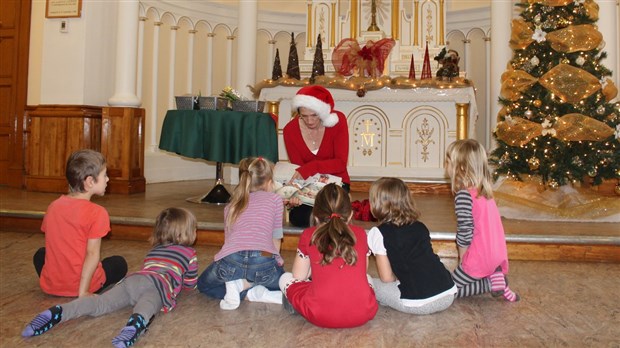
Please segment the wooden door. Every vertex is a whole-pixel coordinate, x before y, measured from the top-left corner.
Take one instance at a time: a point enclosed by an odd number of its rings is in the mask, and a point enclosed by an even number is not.
[[[24,178],[23,138],[24,124],[24,113],[27,101],[27,77],[30,27],[31,5],[31,0],[1,0],[0,5],[0,185],[9,185],[15,187],[22,187]]]

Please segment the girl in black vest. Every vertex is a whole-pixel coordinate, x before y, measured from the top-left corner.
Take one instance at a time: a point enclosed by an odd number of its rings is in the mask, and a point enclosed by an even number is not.
[[[395,178],[381,178],[372,184],[369,193],[371,212],[381,225],[371,228],[368,234],[368,244],[376,259],[376,263],[380,279],[372,279],[378,303],[403,312],[414,314],[429,314],[445,310],[453,303],[457,290],[449,272],[433,251],[429,231],[423,223],[418,221],[419,215],[408,187],[402,180]]]

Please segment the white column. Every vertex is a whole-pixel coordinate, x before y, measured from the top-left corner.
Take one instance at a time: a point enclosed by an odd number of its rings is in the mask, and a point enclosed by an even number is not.
[[[253,86],[256,82],[256,35],[258,27],[258,9],[257,0],[238,0],[238,7],[239,12],[238,17],[238,36],[235,86],[240,94],[247,99],[253,99],[253,94],[247,86]]]
[[[469,39],[464,39],[463,41],[463,45],[465,64],[464,69],[465,67],[466,77],[471,78],[472,63],[471,54],[471,40]]]
[[[168,109],[174,109],[175,102],[174,97],[175,68],[176,62],[175,63],[176,53],[176,35],[179,28],[178,26],[170,26],[171,31],[169,53],[169,70],[168,93]]]
[[[206,58],[207,56],[205,80],[206,78],[206,88],[205,95],[210,96],[214,93],[212,92],[213,88],[212,86],[213,66],[213,37],[217,34],[213,33],[207,33],[206,49],[207,51]]]
[[[143,60],[144,38],[144,27],[147,17],[139,17],[138,38],[137,61],[137,74],[136,72],[137,79],[136,94],[139,99],[142,100],[142,90],[143,68]]]
[[[109,106],[119,106],[138,107],[141,103],[140,99],[136,96],[136,69],[137,53],[139,6],[138,0],[126,0],[118,2],[117,15],[118,20],[117,25],[115,90],[114,94],[108,101]]]
[[[485,108],[485,148],[489,149],[492,142],[492,136],[491,119],[496,118],[496,114],[492,115],[491,112],[491,67],[490,63],[491,57],[491,50],[490,39],[487,35],[485,38],[484,36],[485,50],[485,84],[485,101],[486,99]]]
[[[227,56],[226,56],[229,63],[227,64],[226,69],[226,86],[232,86],[232,71],[233,49],[233,41],[235,38],[235,36],[227,36]],[[234,88],[238,91],[239,91],[239,87],[235,86]],[[241,55],[238,56],[241,57]]]
[[[607,54],[607,58],[600,63],[612,71],[612,75],[610,78],[615,82],[616,86],[620,86],[620,55],[618,51],[620,48],[619,44],[620,38],[620,6],[618,0],[598,0],[599,8],[599,19],[597,23],[599,31],[602,33],[605,44],[604,50]]]
[[[500,106],[498,101],[501,84],[500,80],[501,76],[506,69],[506,66],[512,57],[512,52],[509,46],[511,27],[513,5],[512,1],[491,1],[491,59],[490,63],[491,67],[491,96],[488,102],[491,107],[489,116],[490,122],[489,132],[493,131],[497,124],[496,117],[500,110]],[[495,144],[489,144],[489,149],[495,148]]]
[[[193,68],[194,46],[194,41],[197,30],[189,30],[188,44],[187,61],[187,93],[194,95],[193,86]]]
[[[269,40],[268,43],[270,46],[270,47],[268,51],[268,61],[270,74],[269,75],[271,78],[271,74],[273,67],[275,56],[275,44],[278,42],[275,40]]]
[[[163,22],[154,22],[153,33],[153,40],[152,63],[151,73],[152,77],[151,90],[151,99],[149,131],[149,140],[148,147],[151,153],[157,151],[158,147],[157,135],[158,121],[158,110],[157,106],[158,102],[158,83],[159,61],[158,63],[159,53],[160,27]]]

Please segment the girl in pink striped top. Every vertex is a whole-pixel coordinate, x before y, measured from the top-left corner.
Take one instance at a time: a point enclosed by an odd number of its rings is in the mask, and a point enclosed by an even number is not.
[[[472,139],[467,139],[454,142],[448,146],[446,157],[446,174],[450,177],[452,190],[455,195],[455,210],[457,221],[456,241],[458,248],[459,264],[452,274],[453,279],[458,289],[458,297],[468,296],[491,292],[493,296],[502,296],[507,301],[514,302],[519,300],[519,296],[508,287],[506,276],[508,272],[508,260],[505,236],[500,214],[493,198],[492,185],[492,180],[485,149],[476,141]]]

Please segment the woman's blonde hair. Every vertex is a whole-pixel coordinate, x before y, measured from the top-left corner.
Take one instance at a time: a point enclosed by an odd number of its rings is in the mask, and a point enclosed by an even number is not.
[[[354,265],[357,261],[357,254],[354,248],[356,241],[355,235],[348,225],[349,219],[352,213],[351,202],[348,194],[338,185],[332,183],[326,185],[317,193],[312,213],[314,218],[319,225],[313,234],[310,243],[316,246],[318,250],[323,256],[321,261],[321,265],[329,264],[337,257],[342,257],[347,265]]]
[[[153,246],[170,244],[187,245],[185,246],[193,245],[196,239],[196,232],[197,222],[195,216],[188,209],[172,207],[164,210],[157,216],[152,234],[149,240]]]
[[[492,176],[489,168],[487,156],[485,149],[476,140],[470,139],[456,140],[448,146],[446,153],[446,174],[450,177],[452,191],[455,193],[463,189],[476,188],[479,195],[489,199],[493,198],[492,183]]]
[[[390,177],[383,177],[372,183],[369,192],[370,209],[374,217],[381,223],[389,222],[397,226],[402,226],[416,222],[419,218],[420,214],[415,205],[413,197],[407,186],[401,179]]]
[[[266,189],[268,184],[272,183],[273,175],[273,170],[274,166],[272,162],[259,156],[258,158],[247,158],[240,161],[239,168],[239,183],[233,191],[228,207],[228,211],[226,219],[226,228],[230,228],[237,220],[241,214],[247,207],[250,193]]]

